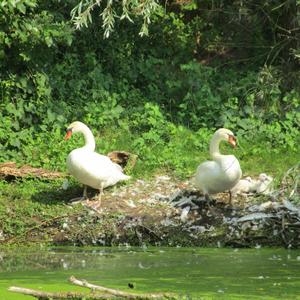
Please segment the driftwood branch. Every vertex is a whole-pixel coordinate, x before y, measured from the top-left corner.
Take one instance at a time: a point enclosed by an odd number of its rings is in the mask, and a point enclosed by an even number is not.
[[[90,283],[85,280],[79,280],[77,279],[73,276],[71,276],[69,280],[72,283],[79,286],[90,288],[90,289],[95,291],[99,291],[119,297],[126,299],[150,300],[157,299],[178,299],[175,294],[165,293],[157,293],[137,294],[129,293],[122,291],[114,289],[107,288],[102,286],[96,285]]]
[[[40,300],[53,300],[55,299],[60,300],[64,299],[75,300],[106,300],[115,299],[115,297],[111,295],[99,294],[90,293],[90,294],[85,293],[73,292],[46,292],[25,288],[11,286],[8,290],[12,292],[20,293],[25,295],[29,295],[35,297]]]
[[[61,300],[65,299],[74,300],[110,300],[114,299],[139,300],[175,300],[179,299],[177,295],[168,293],[155,293],[137,294],[129,293],[122,291],[114,289],[107,288],[102,286],[96,285],[90,283],[85,280],[78,280],[72,275],[69,280],[72,283],[79,286],[88,288],[92,291],[90,293],[70,292],[46,292],[25,288],[12,286],[8,290],[12,292],[20,293],[26,295],[30,295],[40,300],[52,300],[56,299]]]

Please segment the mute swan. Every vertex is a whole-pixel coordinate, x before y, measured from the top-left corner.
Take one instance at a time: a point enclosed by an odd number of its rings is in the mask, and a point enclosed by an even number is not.
[[[242,173],[239,162],[234,155],[222,155],[219,151],[219,145],[221,141],[226,141],[230,143],[233,147],[236,147],[236,139],[234,135],[231,131],[227,129],[221,128],[216,131],[213,136],[210,142],[210,150],[209,148],[210,155],[213,160],[204,162],[199,165],[196,172],[195,181],[195,186],[205,194],[205,198],[209,201],[209,194],[213,194],[226,191],[231,189],[237,184],[241,177]]]
[[[95,140],[91,131],[83,122],[75,121],[68,126],[65,138],[67,140],[71,137],[72,133],[79,133],[83,134],[85,141],[85,145],[70,152],[67,158],[67,168],[70,174],[74,176],[80,183],[84,184],[83,198],[87,198],[87,185],[93,188],[99,190],[98,199],[100,207],[101,202],[101,198],[104,188],[115,184],[119,181],[130,179],[130,176],[123,174],[122,169],[118,164],[114,163],[106,156],[94,152],[95,148]]]

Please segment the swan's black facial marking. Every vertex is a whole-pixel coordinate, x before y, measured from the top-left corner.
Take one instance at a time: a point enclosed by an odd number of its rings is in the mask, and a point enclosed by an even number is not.
[[[67,140],[71,138],[73,131],[72,133],[73,128],[67,128],[65,138],[63,139]]]
[[[235,148],[237,145],[237,141],[234,135],[228,135],[228,142]]]

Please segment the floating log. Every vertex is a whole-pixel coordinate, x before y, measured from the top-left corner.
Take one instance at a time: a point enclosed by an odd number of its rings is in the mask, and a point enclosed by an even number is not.
[[[8,290],[12,292],[20,293],[25,295],[29,295],[34,297],[40,300],[52,300],[56,299],[60,300],[62,299],[77,300],[107,300],[114,299],[114,296],[100,294],[102,295],[96,295],[93,293],[89,294],[76,292],[45,292],[32,289],[17,287],[11,286]]]
[[[70,282],[76,285],[84,287],[90,288],[91,290],[104,292],[104,293],[113,295],[114,296],[119,297],[122,299],[132,299],[145,300],[166,299],[177,299],[179,298],[175,295],[170,293],[157,293],[137,294],[129,293],[122,291],[114,289],[108,288],[102,286],[96,285],[89,283],[85,280],[80,280],[76,279],[73,275],[69,279]]]
[[[72,275],[69,279],[70,282],[76,285],[89,288],[91,291],[90,293],[70,292],[45,292],[26,288],[11,286],[8,290],[12,292],[20,293],[26,295],[30,295],[40,300],[50,300],[57,299],[61,300],[65,299],[74,300],[109,300],[113,299],[142,300],[178,300],[179,298],[177,295],[169,293],[150,293],[138,294],[130,293],[93,284],[90,283],[85,280],[81,280],[77,279]]]

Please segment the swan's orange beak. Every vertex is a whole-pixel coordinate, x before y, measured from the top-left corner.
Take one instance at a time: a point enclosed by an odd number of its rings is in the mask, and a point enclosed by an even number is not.
[[[72,134],[72,129],[67,129],[66,136],[65,134],[64,140],[67,140],[71,138]]]
[[[229,135],[228,141],[232,146],[234,149],[237,145],[237,142],[235,137],[233,135]]]

